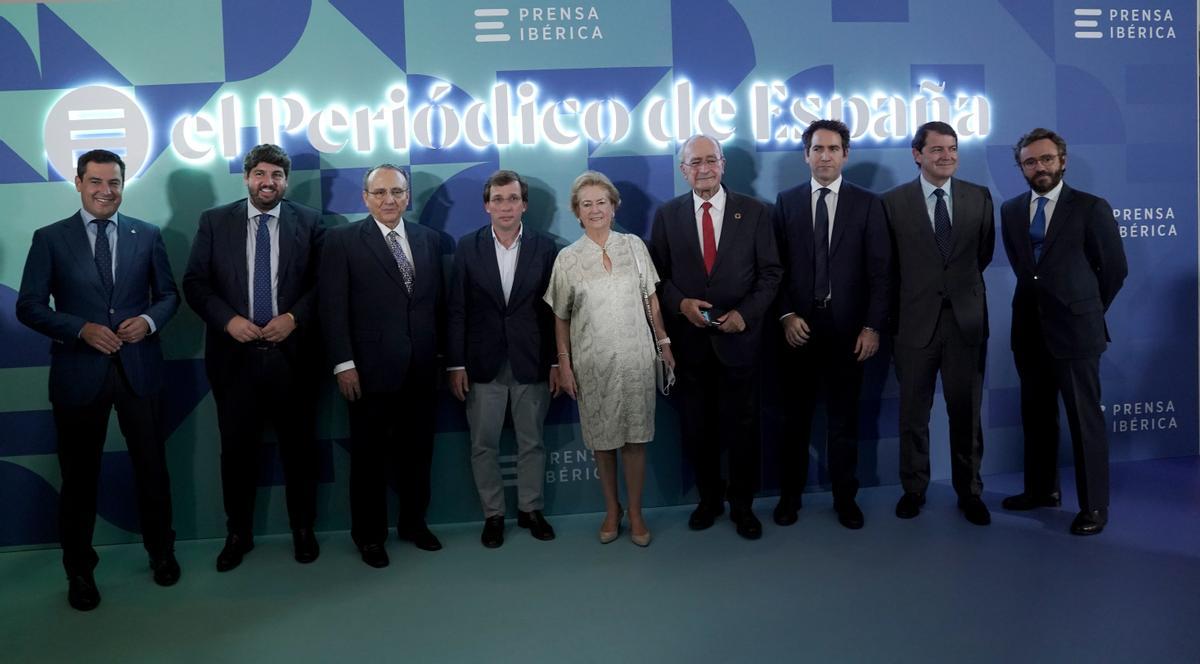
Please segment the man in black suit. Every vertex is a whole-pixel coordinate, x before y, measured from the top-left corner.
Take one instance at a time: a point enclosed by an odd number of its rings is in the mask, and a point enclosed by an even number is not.
[[[264,144],[251,149],[242,160],[248,198],[203,212],[182,284],[188,303],[206,323],[205,366],[216,403],[221,439],[221,474],[228,535],[215,563],[219,573],[236,568],[253,546],[253,524],[262,431],[267,422],[275,428],[286,482],[287,505],[296,561],[309,564],[319,556],[319,546],[314,533],[317,461],[314,414],[319,371],[315,293],[316,263],[322,235],[319,212],[284,198],[291,164],[289,156],[279,146]]]
[[[1062,181],[1067,163],[1066,141],[1053,131],[1038,128],[1021,137],[1014,148],[1014,156],[1032,190],[1004,202],[1001,212],[1003,244],[1017,278],[1013,301],[1011,344],[1021,384],[1021,407],[1024,437],[1024,491],[1002,501],[1006,510],[1024,510],[1061,504],[1057,466],[1059,394],[1064,402],[1073,447],[1079,511],[1069,530],[1076,535],[1100,534],[1107,522],[1109,498],[1108,453],[1104,416],[1100,404],[1099,357],[1110,341],[1104,316],[1129,272],[1122,243],[1109,203],[1102,198],[1071,188]]]
[[[803,134],[805,158],[812,172],[812,181],[780,193],[772,214],[785,272],[777,303],[786,348],[783,357],[783,388],[786,417],[785,435],[795,435],[795,440],[780,440],[780,499],[773,516],[779,526],[795,524],[808,471],[812,418],[820,386],[827,386],[827,455],[838,522],[850,529],[862,528],[865,518],[855,499],[857,488],[857,421],[864,362],[879,350],[879,335],[888,316],[891,250],[882,204],[875,194],[842,179],[842,169],[849,156],[850,131],[844,123],[834,120],[819,120],[810,124]]]
[[[399,165],[384,164],[366,171],[362,196],[371,216],[329,231],[325,239],[319,278],[320,317],[328,353],[340,392],[349,403],[351,442],[351,533],[365,563],[378,569],[390,564],[384,545],[387,535],[387,470],[398,466],[400,501],[398,535],[424,550],[440,550],[441,544],[424,522],[430,495],[430,470],[434,437],[438,354],[443,322],[443,275],[440,239],[433,230],[402,220],[409,201],[409,182]]]
[[[52,339],[49,385],[61,475],[59,527],[71,606],[83,612],[94,608],[101,602],[93,572],[100,559],[91,544],[95,525],[99,474],[110,412],[115,409],[134,472],[141,528],[155,582],[166,587],[178,582],[181,572],[173,552],[171,496],[164,444],[160,397],[164,368],[158,333],[178,309],[179,298],[159,228],[119,212],[126,168],[119,156],[107,150],[91,150],[78,158],[75,186],[81,197],[81,210],[70,217],[35,231],[24,270],[15,311],[20,322]]]
[[[912,142],[912,155],[920,171],[919,177],[882,195],[894,249],[897,300],[894,355],[900,388],[900,474],[904,492],[895,509],[900,519],[918,516],[929,481],[929,421],[937,377],[941,375],[948,417],[953,487],[958,495],[958,505],[969,522],[978,525],[990,524],[990,513],[981,498],[983,488],[979,473],[983,449],[980,416],[984,365],[988,327],[983,272],[993,256],[995,237],[993,204],[987,188],[953,177],[958,165],[957,135],[949,124],[934,121],[919,127]]]
[[[730,503],[730,516],[740,535],[748,539],[761,538],[761,524],[750,509],[759,484],[760,465],[758,360],[765,318],[783,274],[767,204],[728,190],[721,183],[725,161],[720,144],[709,136],[697,135],[685,140],[680,152],[680,169],[692,190],[658,208],[653,224],[651,252],[661,279],[664,314],[678,364],[676,390],[683,443],[695,471],[700,502],[688,521],[694,531],[709,528],[723,511],[726,496]],[[721,477],[721,447],[729,447],[729,492]]]
[[[489,549],[503,545],[506,495],[499,465],[499,444],[506,413],[511,412],[517,443],[518,524],[540,540],[554,540],[554,531],[542,513],[545,460],[543,425],[552,394],[557,392],[553,312],[541,297],[547,290],[557,250],[554,240],[522,224],[528,201],[528,185],[515,171],[501,170],[490,176],[483,190],[483,203],[492,223],[459,239],[448,303],[448,366],[450,389],[465,404],[470,429],[472,470],[486,520],[480,540]]]

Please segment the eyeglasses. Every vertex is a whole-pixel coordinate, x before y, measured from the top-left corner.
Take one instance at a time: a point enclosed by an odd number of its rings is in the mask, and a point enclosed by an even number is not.
[[[683,163],[688,167],[692,169],[697,169],[702,166],[714,167],[722,161],[722,158],[712,157],[711,156],[702,160],[697,158]]]
[[[1021,167],[1025,169],[1031,169],[1037,166],[1039,163],[1044,166],[1050,166],[1057,162],[1060,157],[1058,154],[1047,154],[1036,158],[1030,157],[1020,162]]]
[[[394,199],[399,199],[408,193],[408,190],[403,188],[395,188],[391,189],[380,189],[370,190],[365,193],[376,199],[384,199],[389,193]]]
[[[494,196],[489,199],[490,204],[497,205],[501,205],[507,203],[513,205],[517,205],[521,203],[522,199],[520,195],[514,194],[507,197],[499,196]]]

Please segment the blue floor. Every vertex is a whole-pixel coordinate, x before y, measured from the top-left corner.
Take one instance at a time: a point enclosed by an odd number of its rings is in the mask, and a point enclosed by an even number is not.
[[[897,486],[860,491],[867,527],[854,533],[837,525],[828,494],[807,494],[799,524],[781,529],[769,521],[773,498],[755,504],[766,531],[758,543],[740,540],[727,520],[700,534],[686,529],[688,508],[661,508],[646,515],[656,540],[644,551],[624,537],[605,547],[594,541],[599,515],[554,516],[558,540],[540,543],[510,522],[504,547],[487,551],[478,543],[479,523],[437,527],[446,549],[430,554],[391,540],[392,567],[378,571],[362,565],[346,533],[321,533],[322,557],[309,567],[292,562],[289,537],[260,537],[240,569],[220,575],[212,568],[220,540],[180,542],[177,552],[185,574],[177,587],[166,589],[153,585],[140,545],[103,547],[97,577],[104,600],[97,610],[84,615],[67,607],[58,550],[0,553],[0,662],[36,662],[792,662],[1200,662],[1200,456],[1114,464],[1111,526],[1099,537],[1079,538],[1066,533],[1075,510],[1069,471],[1063,471],[1065,508],[1016,514],[999,510],[1000,498],[1021,488],[1019,475],[987,476],[985,501],[993,508],[993,525],[980,529],[962,519],[948,484],[932,486],[927,507],[917,519],[903,522],[892,515]]]

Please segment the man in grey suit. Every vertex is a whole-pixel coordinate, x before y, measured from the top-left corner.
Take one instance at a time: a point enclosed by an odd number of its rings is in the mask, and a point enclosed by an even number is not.
[[[941,375],[949,423],[952,481],[960,508],[969,522],[980,526],[990,523],[990,513],[981,498],[982,484],[979,472],[983,449],[980,417],[983,373],[988,331],[984,270],[992,259],[995,241],[993,204],[988,188],[952,177],[958,166],[957,134],[944,122],[929,122],[918,128],[911,145],[913,158],[920,170],[919,178],[884,193],[883,200],[894,250],[896,307],[894,356],[900,388],[900,474],[904,492],[896,507],[896,516],[907,519],[918,515],[929,483],[929,422],[937,376]]]
[[[515,171],[501,169],[490,176],[483,189],[483,201],[491,223],[462,237],[457,246],[452,284],[448,298],[447,355],[450,389],[465,404],[470,431],[472,469],[486,522],[480,539],[485,547],[496,548],[504,544],[505,492],[499,461],[499,442],[509,404],[517,442],[518,524],[540,540],[554,540],[554,531],[542,514],[545,462],[542,427],[553,394],[557,393],[557,371],[552,369],[555,353],[554,316],[541,296],[547,290],[557,251],[554,241],[522,224],[528,201],[528,185]]]

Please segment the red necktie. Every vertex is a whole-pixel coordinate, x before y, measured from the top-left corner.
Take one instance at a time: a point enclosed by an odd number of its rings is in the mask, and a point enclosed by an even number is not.
[[[701,207],[703,211],[702,218],[703,252],[703,256],[706,272],[711,274],[716,257],[717,251],[713,221],[709,211],[712,206],[711,202],[704,202]]]

